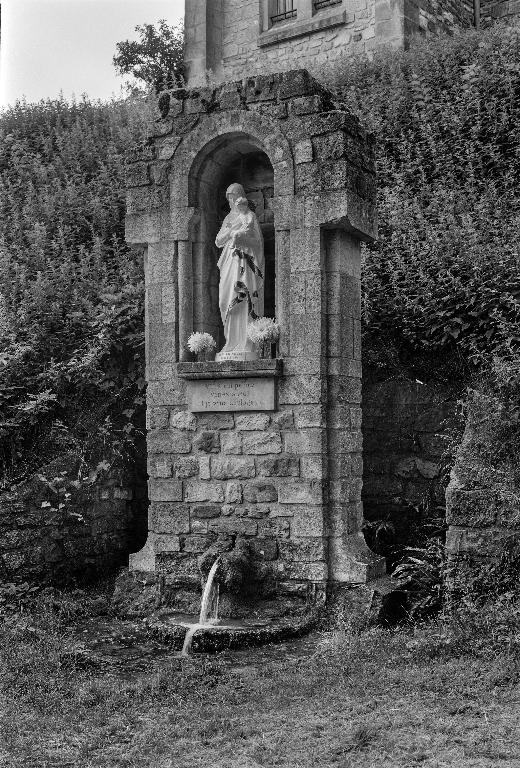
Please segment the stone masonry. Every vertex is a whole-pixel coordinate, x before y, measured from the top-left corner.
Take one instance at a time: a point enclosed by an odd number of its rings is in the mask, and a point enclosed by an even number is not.
[[[149,447],[152,512],[151,522],[156,553],[180,553],[174,555],[164,554],[160,559],[160,572],[165,574],[166,585],[184,586],[191,580],[196,587],[200,579],[197,567],[197,556],[215,544],[224,551],[230,549],[236,536],[250,537],[255,558],[270,564],[264,574],[288,583],[287,588],[305,587],[306,580],[323,581],[327,579],[327,532],[320,506],[323,502],[322,481],[321,409],[317,403],[285,403],[295,398],[282,392],[281,399],[284,403],[276,413],[222,413],[192,414],[175,407],[152,409],[154,424],[161,423],[165,426],[151,433]],[[166,442],[176,453],[163,453]]]
[[[414,35],[448,33],[472,25],[472,0],[332,0],[328,4],[317,7],[314,0],[296,0],[297,16],[281,23],[270,22],[277,6],[273,0],[202,0],[189,0],[186,4],[186,66],[189,85],[205,84],[208,74],[218,82],[257,73],[279,72],[292,69],[296,64],[321,75],[327,67],[332,67],[341,58],[372,52],[378,46],[407,47]]]
[[[393,527],[392,545],[409,543],[414,528],[426,524],[442,527],[445,516],[445,494],[447,479],[446,467],[449,461],[455,433],[458,433],[457,391],[436,383],[421,382],[406,377],[401,370],[383,375],[365,365],[363,373],[363,496],[364,516],[372,531],[381,523],[389,524]]]
[[[496,21],[512,22],[520,17],[520,0],[482,0],[481,7],[481,16],[483,25],[489,25]]]
[[[508,429],[504,428],[504,413],[501,406],[489,396],[473,390],[466,406],[467,415],[464,433],[458,449],[446,495],[448,529],[446,539],[446,546],[452,587],[464,588],[478,576],[482,577],[489,565],[495,565],[510,552],[518,551],[520,523],[517,470],[517,458],[507,441]]]
[[[444,33],[452,33],[457,30],[469,27],[473,24],[473,13],[472,0],[406,0],[403,6],[403,24],[404,42],[405,48],[414,35],[419,34],[424,36],[430,34],[436,35]]]
[[[39,469],[39,473],[0,495],[0,579],[8,582],[41,581],[65,582],[71,579],[83,580],[107,575],[125,563],[128,552],[141,545],[145,534],[143,523],[146,518],[146,483],[134,473],[113,470],[109,475],[92,483],[86,483],[79,487],[72,482],[77,475],[77,461],[68,454]]]
[[[199,586],[198,556],[211,547],[230,549],[238,537],[247,537],[255,557],[260,591],[281,594],[307,594],[310,584],[363,583],[380,574],[383,564],[367,549],[361,532],[362,512],[360,293],[360,241],[374,237],[375,209],[374,143],[352,115],[332,109],[329,94],[303,70],[230,82],[217,88],[168,91],[159,95],[159,113],[147,146],[134,153],[128,171],[127,239],[146,249],[146,336],[147,340],[149,493],[151,503],[147,546],[130,560],[131,570],[152,573],[173,602]],[[218,364],[190,362],[185,343],[191,331],[218,327],[219,319],[215,293],[217,256],[213,242],[223,212],[219,209],[229,180],[240,181],[260,156],[272,169],[274,196],[267,202],[273,213],[263,226],[272,228],[275,241],[276,314],[283,330],[277,359]],[[186,383],[197,378],[246,378],[264,376],[274,378],[279,400],[274,412],[190,413],[187,408]]]

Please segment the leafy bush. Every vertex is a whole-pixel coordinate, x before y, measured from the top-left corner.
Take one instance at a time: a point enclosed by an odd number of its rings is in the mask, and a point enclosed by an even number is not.
[[[465,407],[467,416],[476,439],[474,444],[466,442],[461,448],[467,454],[465,460],[471,462],[473,467],[480,465],[502,490],[503,494],[510,495],[512,506],[516,506],[516,493],[520,478],[520,357],[517,352],[508,345],[504,345],[490,358],[481,360],[481,373],[469,391]]]
[[[441,613],[436,620],[416,626],[412,637],[406,645],[417,661],[447,660],[460,657],[495,658],[499,659],[496,676],[492,685],[516,685],[520,677],[520,668],[518,654],[520,639],[520,608],[517,597],[507,594],[502,594],[493,600],[479,601],[466,597]]]
[[[124,240],[125,185],[124,157],[130,146],[143,139],[148,115],[147,101],[132,100],[103,104],[85,101],[68,103],[62,99],[32,104],[19,103],[0,115],[0,483],[5,487],[65,451],[72,451],[79,457],[87,475],[91,465],[104,467],[127,454],[135,428],[141,428],[143,409],[143,283],[141,255],[128,248]]]
[[[412,621],[421,620],[436,614],[442,608],[444,592],[444,575],[445,553],[444,546],[440,539],[432,539],[425,548],[407,548],[401,560],[392,573],[393,578],[397,580],[398,586],[406,595],[407,599],[406,610],[407,618]]]
[[[367,340],[375,361],[390,340],[400,359],[416,366],[431,367],[431,361],[445,365],[450,376],[456,375],[467,380],[481,356],[506,343],[516,350],[520,344],[520,242],[515,235],[520,225],[520,162],[520,28],[498,26],[491,29],[418,42],[408,51],[377,52],[372,61],[357,58],[327,74],[338,95],[338,102],[354,110],[376,135],[379,190],[379,240],[364,253],[364,321]]]
[[[5,618],[11,616],[21,614],[30,611],[34,605],[35,601],[41,593],[43,588],[40,585],[24,582],[19,584],[9,583],[0,583],[0,617]]]

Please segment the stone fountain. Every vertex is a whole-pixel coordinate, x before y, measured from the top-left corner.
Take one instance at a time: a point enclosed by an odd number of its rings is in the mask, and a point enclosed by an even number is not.
[[[205,577],[216,558],[248,558],[239,589],[221,579],[220,616],[226,618],[256,617],[270,626],[292,619],[298,626],[333,593],[344,592],[346,611],[369,605],[384,573],[384,562],[366,547],[362,532],[361,335],[361,244],[376,236],[374,142],[351,113],[335,109],[331,95],[305,71],[297,70],[199,89],[166,91],[160,95],[161,109],[145,148],[134,154],[129,169],[127,239],[145,252],[149,499],[149,535],[144,549],[131,556],[125,589],[151,608],[199,615],[202,572]],[[266,316],[275,316],[282,330],[275,358],[266,358],[230,342],[230,311],[240,324],[262,309]],[[192,331],[209,332],[226,352],[220,360],[197,362],[190,354],[186,342]],[[243,338],[243,325],[233,330],[233,339]],[[210,628],[208,638],[218,635],[218,628]],[[245,287],[235,291],[238,276]]]

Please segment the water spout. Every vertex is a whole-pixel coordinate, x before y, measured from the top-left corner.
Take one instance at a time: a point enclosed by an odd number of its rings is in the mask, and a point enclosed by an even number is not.
[[[203,625],[210,623],[214,623],[218,618],[219,590],[219,585],[214,583],[215,576],[218,566],[220,558],[218,556],[209,572],[207,580],[204,589],[201,602],[201,608],[199,618],[199,623]]]
[[[185,637],[182,652],[183,657],[190,655],[193,638],[197,630],[217,623],[218,619],[219,591],[219,585],[214,581],[220,558],[218,556],[210,570],[204,588],[202,596],[199,618],[199,622],[191,627],[188,631]]]

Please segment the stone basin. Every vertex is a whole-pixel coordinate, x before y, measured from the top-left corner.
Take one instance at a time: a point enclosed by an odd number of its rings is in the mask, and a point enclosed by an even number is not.
[[[297,617],[287,617],[275,619],[260,619],[256,618],[240,620],[224,619],[219,623],[200,628],[194,634],[191,648],[192,652],[214,652],[262,645],[268,643],[280,642],[305,635],[313,629],[317,621],[318,613],[315,609]],[[156,637],[176,650],[182,650],[185,637],[190,628],[199,623],[197,616],[171,612],[157,614],[146,621],[147,627]]]

